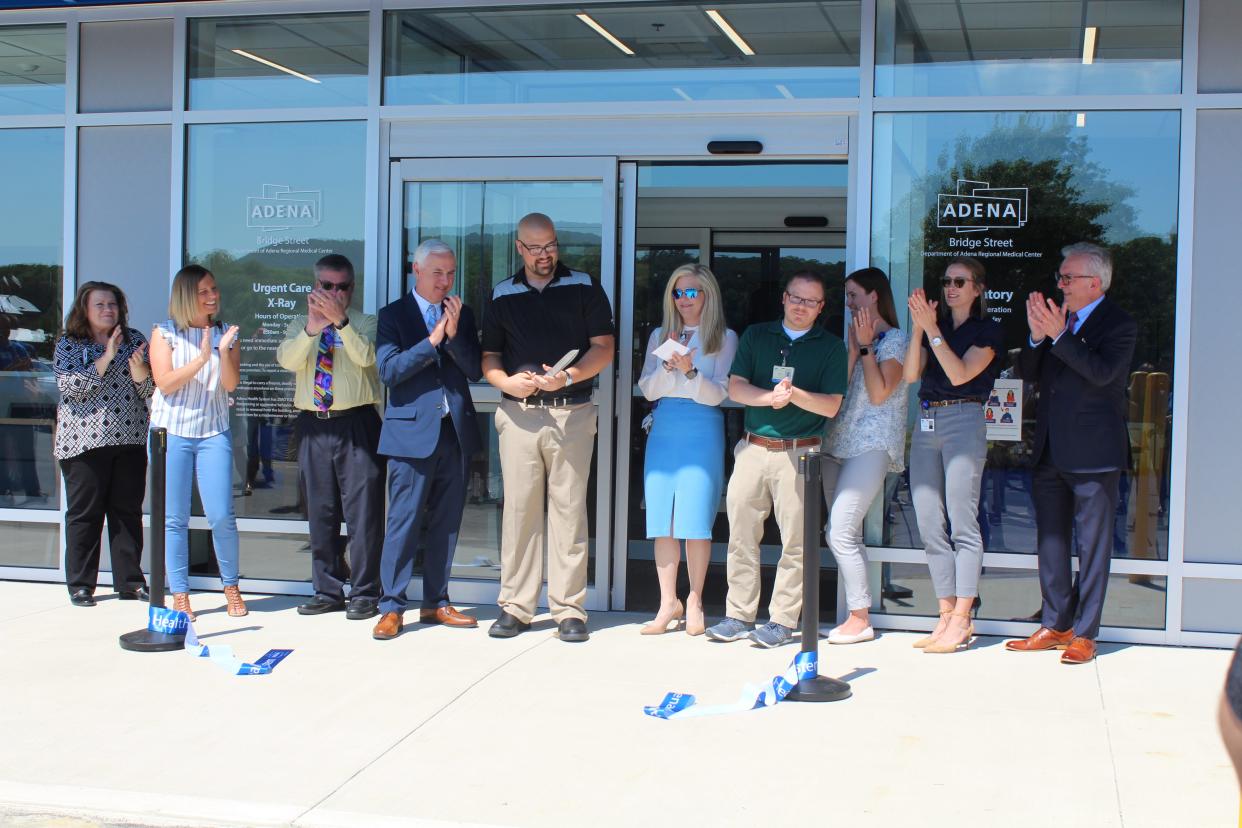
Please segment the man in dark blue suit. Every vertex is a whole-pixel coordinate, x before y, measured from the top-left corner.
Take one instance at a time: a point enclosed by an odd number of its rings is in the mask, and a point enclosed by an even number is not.
[[[1065,247],[1057,279],[1065,300],[1062,306],[1036,292],[1027,299],[1030,339],[1020,354],[1021,377],[1039,385],[1034,447],[1033,497],[1036,511],[1037,547],[1043,608],[1040,629],[1027,639],[1007,642],[1007,649],[1018,651],[1063,649],[1062,663],[1083,664],[1094,659],[1110,568],[1113,523],[1122,470],[1129,466],[1127,382],[1137,338],[1135,319],[1106,297],[1112,276],[1112,258],[1106,249],[1085,242]],[[1079,580],[1073,580],[1071,560],[1073,539],[1079,560]]]
[[[412,576],[415,553],[425,524],[423,597],[420,622],[458,627],[477,627],[477,619],[460,613],[448,601],[448,581],[464,507],[469,456],[481,447],[468,381],[481,379],[481,354],[473,312],[451,293],[456,273],[454,252],[439,240],[425,240],[415,251],[413,268],[415,283],[412,291],[378,312],[376,359],[380,378],[389,392],[378,452],[389,457],[390,483],[387,528],[380,568],[383,594],[379,607],[382,616],[372,632],[375,639],[393,639],[402,632],[406,589]]]

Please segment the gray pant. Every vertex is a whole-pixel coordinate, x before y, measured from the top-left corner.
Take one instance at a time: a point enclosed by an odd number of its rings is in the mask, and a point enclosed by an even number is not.
[[[938,598],[977,596],[983,556],[983,544],[978,519],[978,504],[982,474],[986,458],[986,428],[981,405],[974,403],[928,408],[935,422],[935,431],[926,433],[916,421],[910,449],[910,482],[919,531],[926,553],[933,586]],[[946,516],[952,535],[946,530]],[[926,414],[920,409],[920,419]]]
[[[825,454],[822,465],[824,494],[828,517],[826,538],[836,560],[845,590],[848,610],[869,609],[872,603],[866,566],[867,562],[863,531],[864,520],[877,494],[882,490],[890,460],[888,453],[880,448],[844,460]]]

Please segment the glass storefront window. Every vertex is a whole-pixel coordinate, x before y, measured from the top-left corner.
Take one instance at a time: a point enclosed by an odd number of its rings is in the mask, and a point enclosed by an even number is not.
[[[368,26],[366,14],[326,14],[259,17],[226,17],[189,20],[188,103],[189,109],[219,109],[360,106],[367,104]]]
[[[1129,382],[1131,465],[1123,474],[1114,531],[1114,556],[1167,560],[1170,482],[1180,116],[1175,112],[1131,112],[949,113],[887,114],[876,116],[872,238],[872,261],[890,274],[898,298],[921,286],[934,296],[947,259],[965,254],[979,258],[987,268],[987,313],[1003,324],[1008,354],[1004,376],[1012,376],[1014,357],[1029,333],[1023,303],[1032,290],[1059,297],[1053,278],[1063,245],[1088,240],[1111,248],[1115,274],[1109,295],[1138,320],[1139,334]],[[978,516],[989,551],[1034,553],[1035,542],[1031,479],[1034,406],[1028,384],[1021,441],[990,443]],[[868,542],[916,548],[920,546],[906,477],[890,488],[882,537],[868,537]],[[946,205],[959,205],[1001,197],[1016,206],[1012,217],[972,219],[967,228],[945,211]]]
[[[5,198],[0,199],[0,508],[59,509],[59,479],[52,453],[52,436],[59,394],[52,368],[55,340],[62,323],[63,180],[65,135],[61,129],[0,129],[0,181],[4,182]]]
[[[710,5],[662,4],[487,9],[413,10],[388,13],[385,23],[384,100],[386,104],[471,104],[621,101],[770,100],[858,96],[860,7],[858,0],[826,0],[822,2],[725,2]]]
[[[65,63],[66,59],[65,30],[64,25],[0,27],[0,115],[35,115],[60,114],[65,112]]]
[[[221,290],[221,319],[241,327],[241,384],[232,396],[231,429],[234,447],[235,484],[241,497],[235,502],[238,517],[305,519],[305,505],[299,494],[293,400],[294,376],[276,363],[275,352],[293,318],[305,313],[305,297],[313,277],[313,263],[328,253],[342,253],[354,263],[357,284],[353,293],[354,308],[361,310],[368,289],[364,256],[365,124],[359,121],[331,122],[191,125],[187,146],[186,256],[213,271]],[[305,578],[305,571],[287,576]]]
[[[991,0],[956,4],[941,0],[878,0],[875,90],[879,96],[925,96],[1115,94],[1177,93],[1180,89],[1183,3],[1179,0],[1159,0],[1137,3],[1127,0]]]

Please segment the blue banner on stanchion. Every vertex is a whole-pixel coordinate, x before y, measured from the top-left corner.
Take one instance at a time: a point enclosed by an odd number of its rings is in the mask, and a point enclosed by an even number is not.
[[[737,702],[730,704],[707,706],[697,706],[695,696],[682,693],[668,693],[659,705],[643,707],[644,714],[661,719],[681,719],[737,712],[772,706],[783,700],[798,683],[800,679],[818,676],[817,654],[813,652],[800,652],[783,673],[762,684],[747,684],[743,689]]]
[[[244,662],[237,658],[229,645],[205,645],[199,641],[186,613],[152,605],[149,609],[148,630],[160,633],[185,636],[185,651],[193,657],[207,658],[234,675],[269,675],[275,667],[291,653],[291,649],[271,649],[254,662]]]

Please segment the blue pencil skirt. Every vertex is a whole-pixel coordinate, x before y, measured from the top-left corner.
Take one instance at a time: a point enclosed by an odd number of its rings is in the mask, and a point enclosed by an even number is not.
[[[668,397],[660,399],[654,413],[654,422],[646,444],[644,475],[647,530],[647,538],[672,537],[680,539],[710,539],[723,487],[724,467],[724,417],[720,408],[701,404],[685,398]]]

